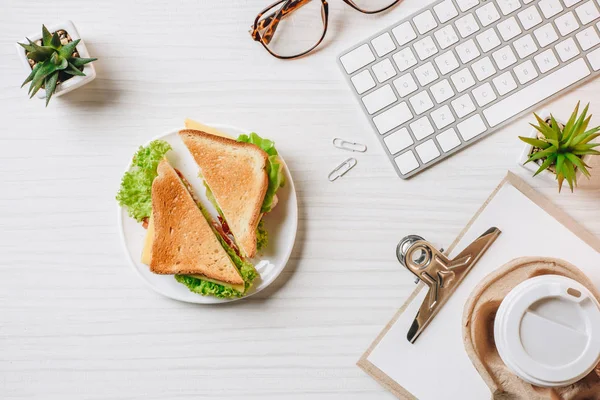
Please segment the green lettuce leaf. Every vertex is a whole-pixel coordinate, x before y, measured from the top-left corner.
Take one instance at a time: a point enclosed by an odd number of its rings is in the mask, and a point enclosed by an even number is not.
[[[264,220],[261,219],[261,220],[258,225],[257,230],[257,251],[260,251],[267,247],[268,243],[268,233],[264,225]]]
[[[237,140],[240,142],[251,143],[256,145],[267,153],[268,155],[267,173],[269,181],[268,188],[261,208],[261,212],[266,213],[270,211],[273,207],[273,200],[278,189],[284,186],[285,180],[283,170],[283,165],[279,159],[277,150],[275,149],[274,142],[268,139],[264,139],[254,132],[249,135],[240,135]]]
[[[156,178],[158,165],[168,151],[171,150],[171,146],[166,142],[161,140],[156,140],[144,147],[142,145],[133,157],[131,169],[125,173],[122,179],[120,188],[117,194],[116,198],[120,206],[127,208],[128,214],[138,222],[150,216],[152,207],[151,202],[151,194],[152,182]]]

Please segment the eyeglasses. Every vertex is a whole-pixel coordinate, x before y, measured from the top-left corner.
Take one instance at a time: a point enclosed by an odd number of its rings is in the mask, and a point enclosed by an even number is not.
[[[303,56],[315,49],[322,41],[327,31],[328,23],[328,4],[326,0],[280,0],[271,5],[258,14],[250,31],[252,38],[261,43],[270,54],[281,59],[290,59]],[[368,14],[374,14],[387,10],[402,0],[342,0],[356,10]]]

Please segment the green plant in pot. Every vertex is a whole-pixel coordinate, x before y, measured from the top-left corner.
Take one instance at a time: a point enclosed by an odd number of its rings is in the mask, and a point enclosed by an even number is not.
[[[77,50],[77,46],[82,39],[70,40],[66,40],[62,39],[58,32],[51,33],[45,26],[42,26],[42,36],[41,40],[36,42],[32,41],[27,38],[28,44],[17,43],[23,48],[32,68],[31,72],[22,85],[22,87],[30,82],[29,93],[31,98],[43,87],[46,93],[46,107],[56,90],[57,85],[75,76],[86,76],[83,70],[84,65],[97,60],[96,58],[80,58]]]
[[[592,115],[587,115],[589,103],[579,115],[579,102],[565,125],[557,122],[551,114],[547,122],[534,113],[538,125],[531,124],[538,132],[537,137],[518,137],[524,142],[533,146],[526,163],[537,161],[541,163],[534,176],[545,170],[551,171],[555,176],[558,182],[559,193],[565,180],[566,180],[572,192],[577,184],[577,176],[579,172],[588,178],[590,178],[589,165],[583,160],[587,157],[600,154],[600,151],[595,149],[600,143],[590,143],[600,135],[600,127],[588,128]]]

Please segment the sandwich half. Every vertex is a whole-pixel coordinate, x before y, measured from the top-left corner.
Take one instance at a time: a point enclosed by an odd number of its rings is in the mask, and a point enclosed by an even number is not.
[[[223,220],[225,231],[230,231],[243,257],[254,257],[257,252],[257,232],[263,213],[269,211],[273,203],[274,193],[283,183],[281,170],[282,164],[271,158],[269,154],[257,145],[193,129],[179,131],[180,136],[200,168],[202,176],[207,187],[207,195],[213,202]],[[269,191],[273,192],[269,199],[269,210],[265,209],[264,204]],[[270,175],[276,175],[273,185]]]
[[[158,165],[158,175],[154,180],[152,186],[152,209],[142,261],[148,264],[152,272],[159,274],[183,274],[229,286],[243,293],[245,282],[240,273],[215,235],[211,227],[176,170],[164,159]]]

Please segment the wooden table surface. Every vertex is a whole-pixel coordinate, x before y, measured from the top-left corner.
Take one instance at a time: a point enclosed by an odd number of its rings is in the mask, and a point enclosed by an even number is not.
[[[336,65],[335,56],[348,46],[417,10],[424,2],[407,0],[384,15],[368,16],[356,12],[339,0],[330,0],[330,28],[321,50],[306,58],[288,62],[275,59],[249,38],[248,27],[267,0],[79,1],[1,0],[0,9],[0,256],[0,399],[274,399],[373,400],[393,398],[354,364],[414,288],[413,279],[395,260],[395,244],[405,234],[416,233],[441,246],[449,244],[510,168],[596,234],[600,234],[600,190],[558,193],[553,183],[533,178],[515,163],[522,146],[515,136],[528,132],[527,119],[520,120],[407,182],[397,178]],[[117,232],[115,196],[123,170],[136,147],[160,133],[180,127],[185,117],[246,127],[275,140],[294,176],[300,205],[300,221],[293,256],[279,279],[271,287],[248,300],[225,306],[192,306],[164,298],[148,289],[128,264]],[[97,80],[51,103],[49,108],[19,87],[26,75],[16,55],[15,42],[40,29],[42,23],[51,24],[73,19],[96,61]],[[368,153],[357,155],[358,167],[333,184],[326,179],[329,171],[351,154],[332,148],[332,137],[350,138],[369,145]],[[591,109],[600,115],[599,80],[577,89],[546,106],[564,119],[578,100],[594,102]]]

